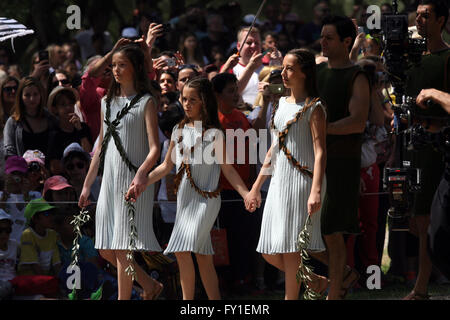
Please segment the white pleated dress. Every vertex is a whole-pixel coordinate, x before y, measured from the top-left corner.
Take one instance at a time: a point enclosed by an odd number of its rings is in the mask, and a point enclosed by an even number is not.
[[[266,254],[277,254],[298,252],[297,243],[298,234],[303,229],[308,215],[307,204],[312,184],[312,179],[302,173],[292,165],[282,150],[278,148],[273,161],[273,171],[264,209],[260,237],[256,251]],[[323,107],[319,102],[306,111],[304,116],[291,126],[285,140],[285,145],[291,152],[294,158],[311,170],[314,168],[314,153],[311,132],[309,122],[312,111],[318,106]],[[293,119],[298,111],[305,105],[286,102],[286,97],[282,97],[279,102],[279,106],[274,118],[275,129],[282,132],[286,127],[287,122]],[[313,213],[312,220],[311,237],[309,251],[321,251],[326,250],[321,235],[320,217],[321,211]],[[325,177],[322,184],[322,202],[325,194],[326,183]],[[273,141],[278,141],[278,136],[273,136]]]
[[[221,200],[220,195],[215,198],[205,198],[193,189],[185,173],[184,174],[177,191],[177,208],[174,226],[169,242],[164,254],[176,252],[192,252],[205,255],[214,255],[210,234],[211,230],[220,210]],[[195,183],[201,190],[211,192],[216,191],[218,186],[221,169],[218,163],[207,164],[204,160],[197,164],[194,160],[195,152],[189,155],[192,177]],[[195,144],[197,137],[201,136],[201,132],[192,127],[186,125],[181,130],[183,137],[181,142],[184,146],[184,150],[189,149]],[[182,162],[182,157],[178,143],[178,124],[173,129],[171,140],[175,142],[176,158],[176,167],[178,171]],[[204,151],[213,141],[206,135],[203,139],[202,148]],[[197,145],[196,150],[201,147]]]
[[[124,196],[135,176],[135,172],[129,170],[118,151],[112,136],[108,144],[105,157],[103,177],[96,210],[96,218],[95,223],[96,227],[95,248],[100,249],[129,250],[129,237],[130,227],[128,213]],[[128,158],[137,168],[143,163],[148,154],[149,150],[145,119],[145,105],[152,96],[148,94],[143,96],[129,112],[121,120],[117,130]],[[153,230],[153,210],[154,186],[150,185],[135,202],[135,223],[137,231],[136,251],[162,251]],[[110,121],[116,120],[116,114],[126,106],[135,96],[129,97],[116,97],[111,102],[111,111]],[[106,101],[102,98],[101,107],[104,116],[106,116]],[[104,123],[103,130],[105,135],[107,127]]]

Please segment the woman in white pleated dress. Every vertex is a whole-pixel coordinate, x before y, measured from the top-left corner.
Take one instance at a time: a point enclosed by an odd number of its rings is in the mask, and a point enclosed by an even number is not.
[[[324,105],[320,102],[315,85],[315,59],[313,54],[303,49],[293,49],[284,57],[282,75],[284,86],[290,89],[291,95],[287,97],[281,97],[272,114],[273,143],[266,156],[266,161],[260,172],[256,181],[246,199],[246,203],[250,203],[259,206],[261,200],[260,189],[268,175],[272,176],[264,209],[260,238],[257,248],[266,261],[285,273],[285,299],[297,299],[300,286],[296,279],[296,274],[301,261],[297,241],[298,236],[305,224],[307,217],[311,214],[312,226],[312,232],[309,247],[309,251],[324,251],[325,247],[321,237],[320,222],[320,210],[325,192],[325,176],[326,150],[325,146],[326,128],[326,113]],[[319,285],[326,287],[327,279],[318,277],[321,281]]]
[[[247,187],[231,164],[225,164],[224,157],[226,153],[223,135],[217,113],[218,107],[211,83],[205,78],[194,78],[186,83],[182,91],[182,105],[187,117],[174,127],[168,151],[164,162],[148,174],[148,184],[152,184],[168,174],[176,163],[177,173],[175,181],[177,192],[177,210],[174,227],[167,247],[163,253],[175,253],[180,272],[180,279],[184,300],[194,300],[195,286],[195,269],[191,254],[195,254],[201,279],[209,300],[216,300],[221,298],[219,290],[218,280],[213,261],[213,250],[210,235],[211,230],[219,212],[221,200],[219,186],[219,179],[221,171],[243,198],[249,193]],[[125,197],[131,199],[136,199],[135,191],[131,187]]]

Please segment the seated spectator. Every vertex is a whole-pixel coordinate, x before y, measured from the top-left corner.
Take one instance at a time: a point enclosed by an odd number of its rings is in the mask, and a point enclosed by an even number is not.
[[[58,174],[62,173],[62,168],[60,165],[64,150],[71,143],[75,142],[81,145],[86,152],[92,151],[92,145],[93,143],[88,125],[85,123],[80,121],[80,118],[74,113],[74,107],[78,99],[78,93],[75,89],[59,86],[52,90],[48,100],[48,108],[59,120],[58,125],[55,129],[50,138],[51,151],[49,151],[48,157],[50,162],[51,174]]]
[[[16,267],[18,246],[19,244],[16,240],[10,239],[10,235],[12,232],[12,224],[13,222],[11,216],[6,213],[3,209],[0,209],[0,300],[6,299],[11,297],[13,292],[13,287],[10,281],[16,277]]]
[[[20,255],[18,269],[19,275],[48,275],[57,276],[60,270],[61,262],[59,252],[57,245],[57,233],[53,230],[54,226],[53,220],[55,211],[55,207],[50,205],[43,198],[39,198],[29,202],[25,209],[25,216],[29,227],[25,229],[22,235],[20,245]]]
[[[180,37],[179,44],[179,51],[182,55],[186,64],[193,64],[197,65],[201,67],[208,64],[209,61],[204,54],[201,46],[195,33],[190,32],[186,32]]]
[[[161,87],[161,92],[163,95],[169,92],[174,92],[177,90],[176,87],[177,78],[175,74],[170,71],[166,70],[167,71],[162,71],[159,79],[159,83]]]
[[[77,213],[79,209],[76,204],[77,200],[75,189],[68,183],[67,179],[62,176],[56,175],[49,178],[45,181],[44,187],[42,195],[44,199],[48,202],[53,204],[58,210],[58,214],[63,213],[69,213],[73,214]]]
[[[0,129],[3,129],[3,126],[6,122],[10,115],[15,102],[16,95],[18,90],[19,82],[17,78],[9,76],[0,84]]]
[[[62,64],[65,60],[65,53],[61,46],[57,44],[52,44],[48,46],[46,50],[49,52],[49,60],[51,67],[55,70],[60,68]]]
[[[28,179],[31,191],[35,191],[42,192],[45,180],[48,178],[49,173],[45,166],[45,155],[41,151],[37,150],[28,150],[24,153],[23,157],[26,161],[28,165]]]
[[[263,35],[263,39],[262,48],[266,51],[272,51],[277,49],[278,45],[278,37],[277,33],[273,32],[267,32]],[[264,54],[262,61],[264,65],[268,65],[270,62],[270,56],[266,54],[265,56]]]
[[[32,56],[31,61],[30,72],[30,76],[39,80],[44,90],[47,94],[51,89],[51,85],[54,69],[50,65],[49,59],[40,60],[39,56],[39,52],[35,52]]]
[[[297,14],[293,13],[290,13],[286,14],[282,23],[283,26],[282,31],[283,32],[287,35],[289,41],[289,45],[292,49],[300,47],[300,44],[298,40],[299,36],[299,32],[302,25],[302,23],[299,18]]]
[[[66,60],[63,64],[62,63],[61,70],[67,73],[68,77],[68,78],[72,80],[72,87],[76,87],[74,84],[76,78],[80,78],[81,79],[80,73],[76,62],[75,60]]]
[[[176,107],[179,109],[177,104],[178,98],[178,93],[174,91],[172,92],[167,92],[167,93],[162,95],[161,98],[161,111],[163,112],[168,110],[170,106],[174,105]],[[182,111],[180,110],[179,110],[180,112]]]
[[[77,294],[78,298],[85,299],[89,298],[91,294],[97,290],[100,285],[99,281],[100,269],[98,265],[99,256],[97,251],[94,247],[92,239],[87,236],[82,234],[78,241],[79,249],[78,248],[79,257],[79,261],[78,265],[80,269],[81,277],[81,290]],[[75,236],[74,227],[71,223],[75,216],[69,212],[61,212],[57,214],[56,213],[54,221],[55,230],[58,234],[57,244],[61,260],[61,270],[58,276],[60,280],[60,283],[66,284],[68,277],[73,273],[68,270],[73,260],[72,255]],[[69,294],[72,290],[63,285],[65,295]]]
[[[12,227],[11,239],[19,241],[26,224],[26,220],[24,215],[25,203],[33,199],[39,198],[42,194],[40,192],[30,191],[30,186],[27,179],[28,165],[24,158],[17,156],[10,156],[5,163],[5,187],[4,191],[0,191],[0,200],[1,202],[0,207],[10,215],[13,222]]]
[[[213,64],[210,64],[206,66],[205,65],[204,72],[209,80],[212,81],[210,80],[219,73],[219,69],[217,65]]]
[[[45,105],[46,97],[41,83],[33,77],[26,77],[21,82],[17,93],[18,97],[14,105],[11,116],[6,123],[4,130],[4,143],[5,157],[16,155],[22,156],[26,150],[40,150],[47,155],[49,148],[49,140],[51,133],[57,126],[57,120],[46,110]]]
[[[85,152],[81,146],[77,143],[72,143],[64,150],[63,155],[62,162],[64,170],[64,174],[67,178],[68,182],[73,186],[76,192],[76,199],[79,199],[87,173],[90,163],[91,159],[89,153]],[[100,187],[100,181],[98,176],[96,180],[91,188],[91,193],[89,198],[92,202],[96,202],[98,198]]]

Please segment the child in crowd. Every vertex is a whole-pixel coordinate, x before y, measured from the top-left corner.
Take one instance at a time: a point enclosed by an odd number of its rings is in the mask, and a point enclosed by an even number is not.
[[[12,233],[12,226],[13,222],[10,215],[7,214],[4,210],[0,209],[0,300],[7,298],[11,296],[13,291],[13,287],[10,281],[15,278],[16,274],[16,266],[17,256],[18,242],[10,238],[10,234]]]
[[[39,150],[28,150],[24,153],[23,157],[26,161],[28,165],[28,178],[30,186],[30,190],[35,191],[41,192],[45,181],[49,175],[49,173],[45,166],[45,155]]]
[[[25,229],[26,219],[24,215],[25,207],[26,203],[33,199],[39,198],[42,193],[35,191],[30,191],[30,185],[28,181],[28,165],[25,159],[19,156],[10,156],[5,163],[5,190],[0,192],[0,208],[6,211],[10,215],[12,222],[12,231],[10,238],[18,242],[19,242],[23,231]]]
[[[219,284],[213,261],[213,251],[210,234],[212,227],[219,212],[221,202],[219,184],[220,170],[240,194],[244,198],[248,192],[247,187],[231,164],[224,163],[225,147],[223,136],[217,133],[222,133],[217,110],[217,103],[211,83],[205,78],[194,78],[185,84],[182,91],[182,102],[186,117],[173,129],[169,147],[164,162],[151,172],[148,176],[148,185],[154,183],[170,173],[176,163],[178,173],[175,180],[177,192],[177,209],[174,227],[168,246],[164,253],[175,253],[180,270],[180,279],[184,300],[193,300],[195,291],[195,269],[191,253],[195,254],[202,282],[209,300],[220,299]],[[202,144],[204,150],[211,147],[212,142],[211,150],[215,161],[208,163],[204,160],[199,164],[193,161],[194,149]],[[131,185],[125,198],[135,199],[139,196],[135,187]],[[202,132],[194,127],[194,122],[201,122]],[[209,134],[205,134],[207,129]]]
[[[57,245],[57,235],[55,231],[50,228],[54,228],[53,219],[55,211],[55,207],[50,205],[43,198],[39,198],[29,202],[25,209],[25,214],[29,227],[25,229],[22,235],[20,245],[20,256],[18,270],[19,274],[28,275],[57,275],[60,270],[60,257]]]

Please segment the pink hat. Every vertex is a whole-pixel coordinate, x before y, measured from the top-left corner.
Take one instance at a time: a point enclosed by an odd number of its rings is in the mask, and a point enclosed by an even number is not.
[[[13,173],[11,172],[17,171],[25,173],[28,171],[28,165],[26,161],[23,157],[19,156],[9,156],[5,162],[5,173],[8,174]]]
[[[29,164],[33,162],[37,162],[42,165],[45,166],[45,155],[39,150],[27,150],[23,155],[23,157],[26,161]]]
[[[56,175],[49,178],[45,181],[42,195],[45,196],[46,192],[49,190],[61,190],[67,188],[73,188],[64,177],[59,175]]]

